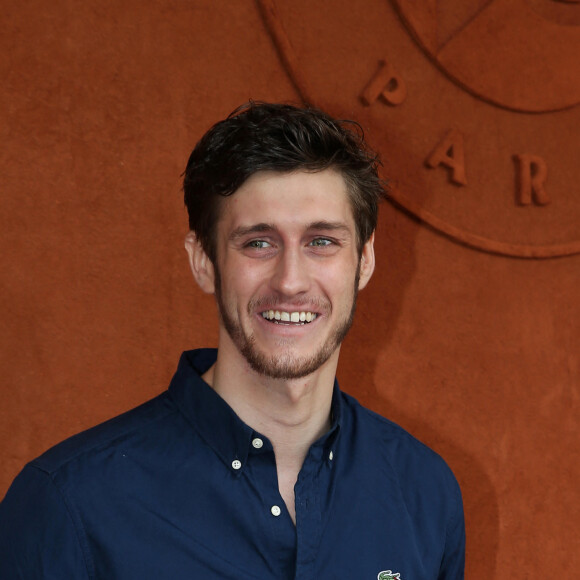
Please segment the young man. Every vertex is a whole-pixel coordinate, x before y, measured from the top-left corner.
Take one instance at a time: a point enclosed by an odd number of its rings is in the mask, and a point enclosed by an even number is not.
[[[375,265],[373,245],[378,203],[383,194],[374,157],[348,123],[337,122],[318,110],[251,103],[213,127],[194,148],[185,173],[184,192],[191,222],[186,246],[193,275],[203,291],[214,294],[219,308],[219,349],[184,352],[169,390],[137,409],[60,444],[27,466],[15,481],[0,508],[0,577],[4,579],[242,579],[457,580],[463,578],[464,526],[460,492],[452,473],[438,456],[393,423],[365,409],[338,388],[334,378],[342,340],[351,325],[358,291],[368,283]]]

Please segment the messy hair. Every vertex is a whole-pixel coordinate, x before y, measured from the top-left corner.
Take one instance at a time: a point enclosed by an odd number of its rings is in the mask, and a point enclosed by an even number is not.
[[[385,196],[385,184],[378,176],[379,157],[365,144],[362,128],[356,122],[336,120],[316,108],[301,108],[286,104],[274,104],[250,101],[237,109],[224,120],[217,123],[198,142],[190,156],[184,175],[184,197],[189,216],[189,227],[196,235],[208,257],[215,263],[216,255],[215,233],[222,199],[235,193],[248,178],[260,171],[290,172],[300,170],[316,172],[331,168],[339,172],[345,180],[357,231],[357,246],[360,253],[376,227],[379,201]]]

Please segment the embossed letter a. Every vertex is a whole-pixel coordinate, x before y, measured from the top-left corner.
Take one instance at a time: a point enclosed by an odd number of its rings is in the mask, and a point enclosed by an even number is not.
[[[465,171],[464,156],[463,135],[457,129],[452,129],[447,134],[444,139],[440,142],[426,160],[427,167],[434,168],[440,165],[444,165],[451,169],[451,179],[455,184],[462,185],[466,185],[467,183]]]

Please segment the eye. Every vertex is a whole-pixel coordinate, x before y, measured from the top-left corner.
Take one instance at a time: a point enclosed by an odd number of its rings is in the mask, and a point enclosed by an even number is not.
[[[332,245],[333,243],[332,241],[326,238],[316,238],[311,241],[309,245],[316,247],[324,247]]]
[[[271,246],[271,244],[264,240],[252,240],[246,244],[247,247],[255,249],[262,249],[267,248]]]

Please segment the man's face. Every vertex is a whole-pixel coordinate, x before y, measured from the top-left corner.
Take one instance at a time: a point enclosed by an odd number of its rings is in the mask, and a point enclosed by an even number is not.
[[[358,289],[366,285],[375,264],[371,240],[365,246],[360,260],[357,251],[356,228],[344,180],[340,174],[331,169],[319,172],[300,171],[291,173],[263,172],[254,175],[243,184],[236,193],[222,201],[220,219],[217,225],[217,257],[215,267],[215,290],[222,326],[226,333],[220,340],[230,340],[255,371],[273,378],[290,379],[302,377],[314,372],[332,356],[338,356],[338,348],[351,325]]]

